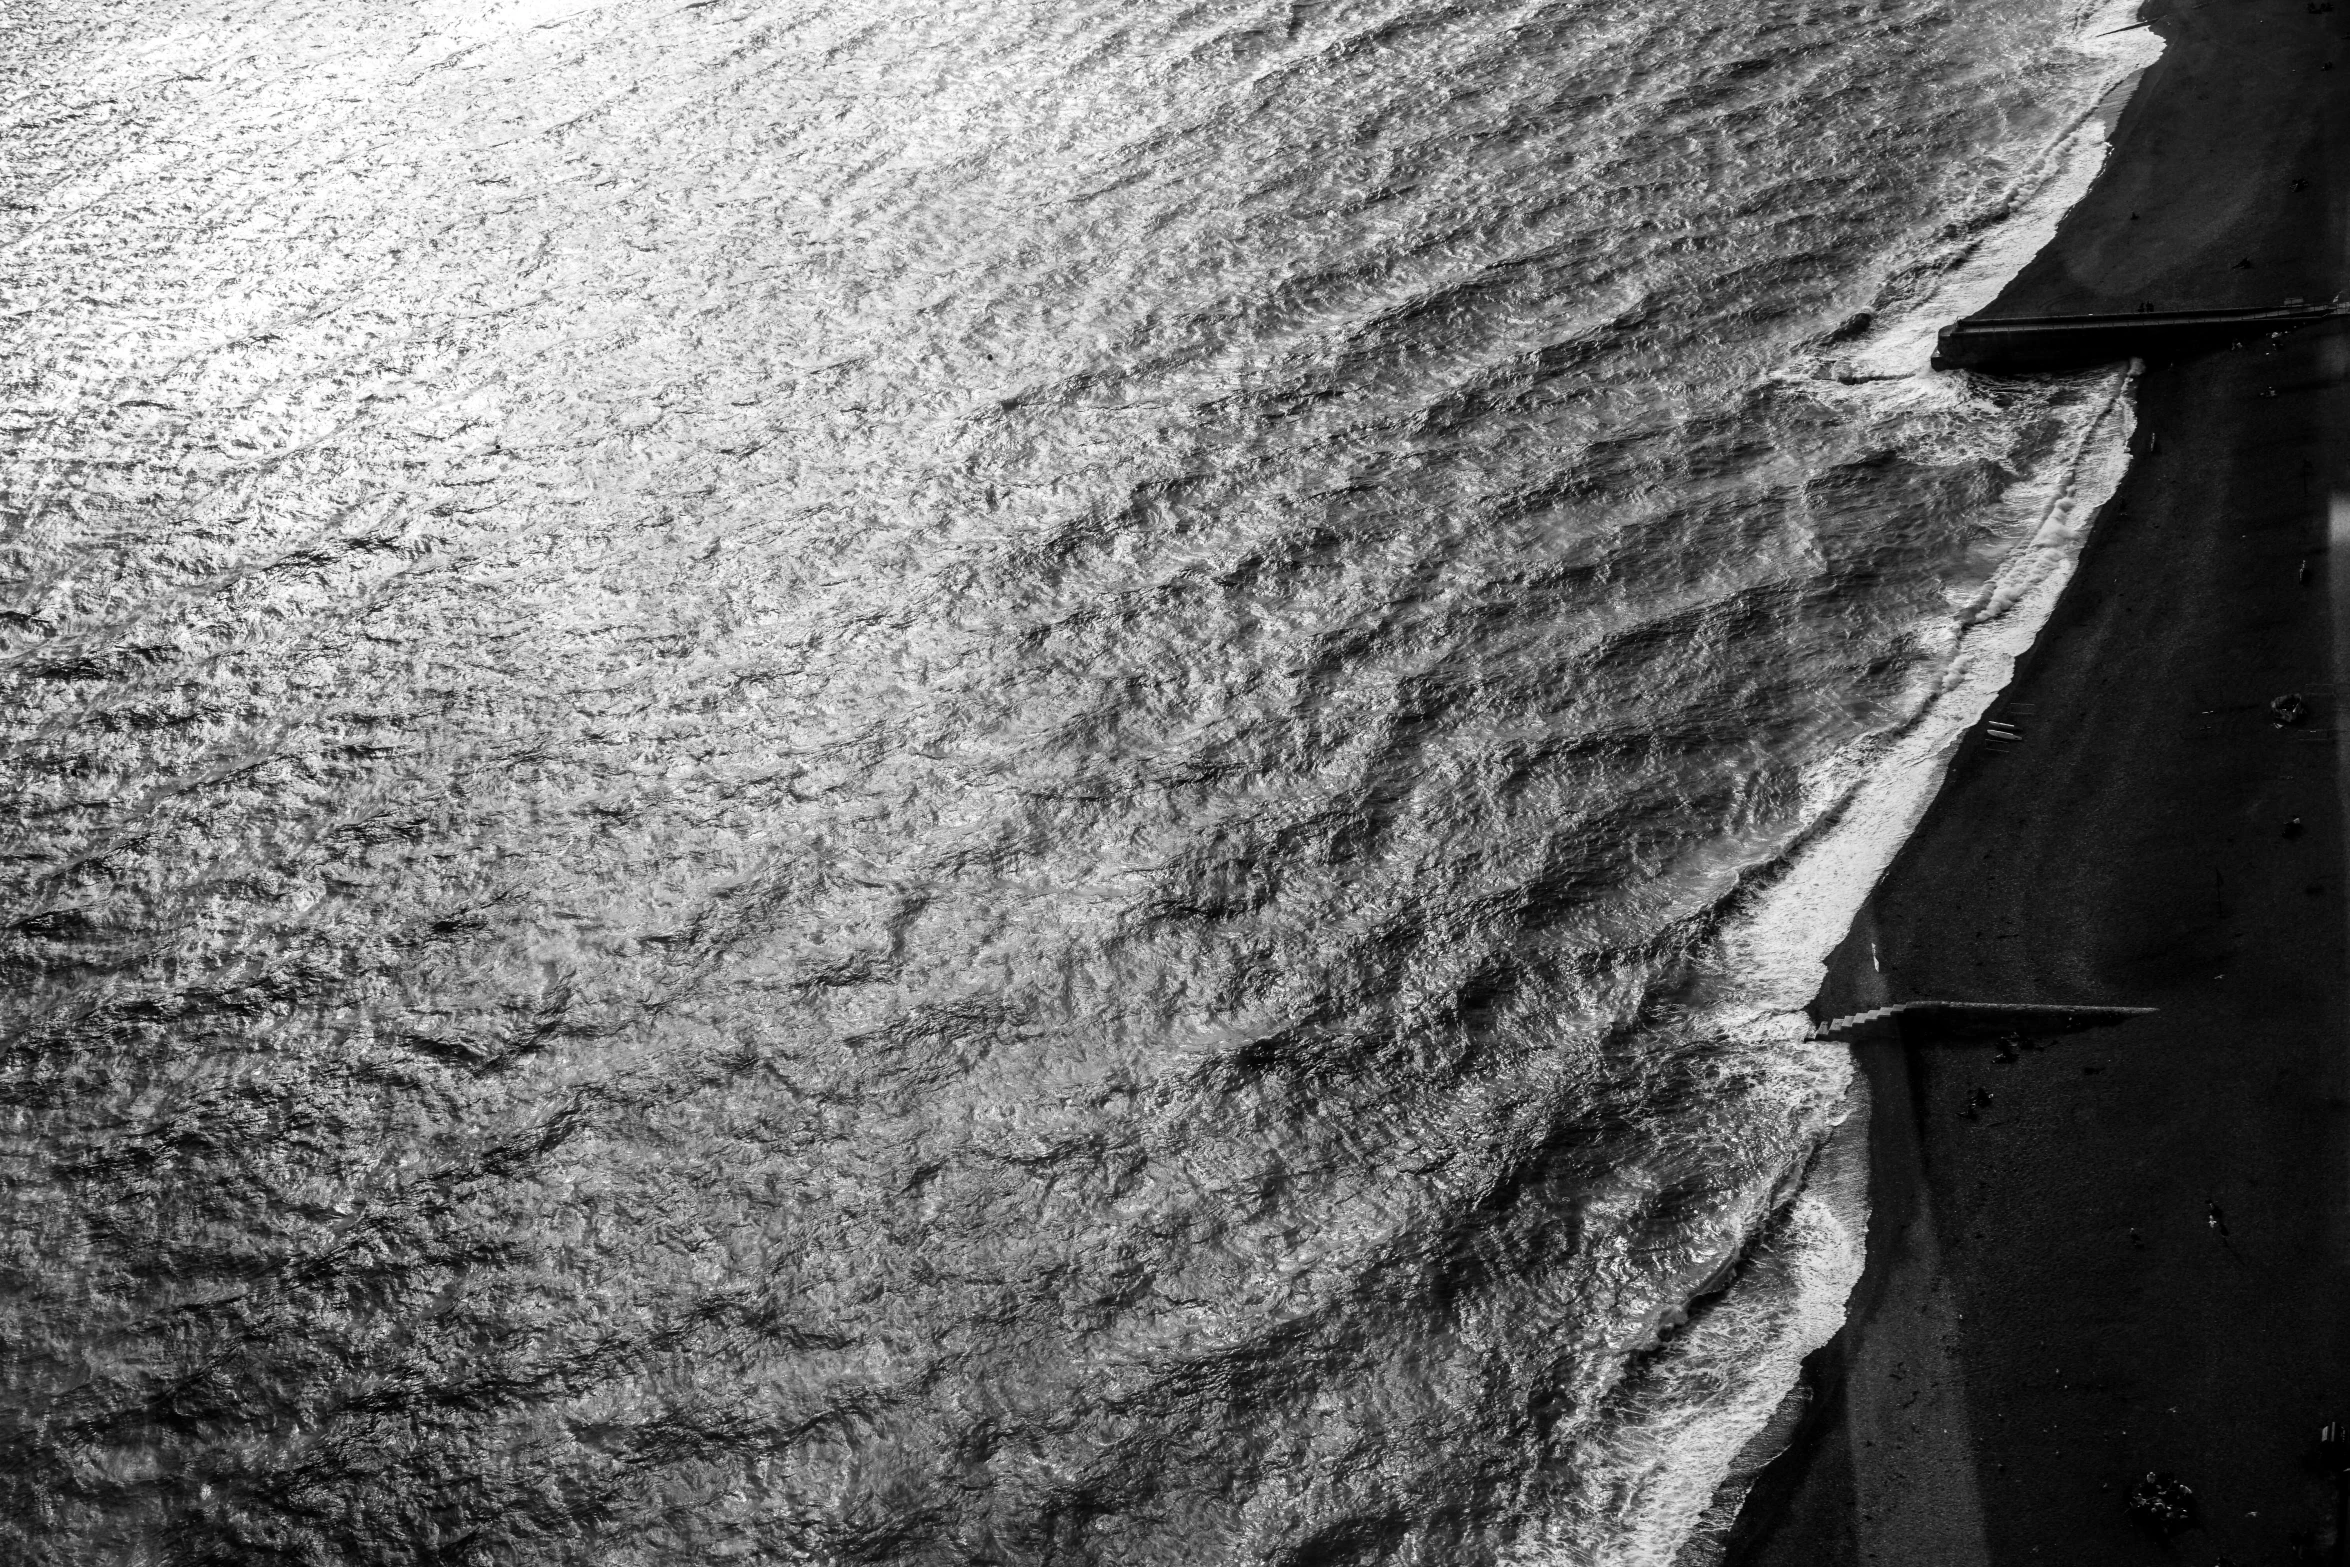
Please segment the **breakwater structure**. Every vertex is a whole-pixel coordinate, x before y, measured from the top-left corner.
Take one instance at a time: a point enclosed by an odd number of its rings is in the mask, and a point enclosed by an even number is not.
[[[1941,329],[1931,363],[1935,369],[1963,369],[1994,373],[2023,373],[2070,370],[2135,358],[2157,363],[2250,344],[2350,314],[2350,307],[2337,298],[2316,304],[2294,298],[2274,307],[2188,311],[2139,310],[2127,313],[2021,317],[1971,317]]]

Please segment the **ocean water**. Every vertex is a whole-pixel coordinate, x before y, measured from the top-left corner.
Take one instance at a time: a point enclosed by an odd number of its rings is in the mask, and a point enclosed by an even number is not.
[[[689,3],[9,0],[0,55],[0,743],[0,1017],[0,1555],[25,1563],[1703,1563],[1805,1353],[1834,1329],[1859,1262],[1858,1113],[1843,1047],[1804,1038],[1820,962],[2059,588],[2130,425],[2126,374],[2008,384],[1926,371],[1932,328],[1987,301],[2096,167],[2102,101],[2156,46],[2075,0],[1864,0],[1687,9],[1642,0]]]

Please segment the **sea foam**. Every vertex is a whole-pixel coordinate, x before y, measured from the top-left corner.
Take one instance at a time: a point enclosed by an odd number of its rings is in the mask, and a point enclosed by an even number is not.
[[[1904,721],[1855,741],[1806,776],[1806,817],[1814,823],[1723,937],[1722,967],[1735,978],[1717,1024],[1773,1043],[1794,1063],[1783,1087],[1807,1104],[1818,1137],[1812,1163],[1756,1217],[1747,1250],[1706,1282],[1720,1291],[1687,1333],[1631,1379],[1623,1421],[1592,1468],[1611,1530],[1532,1536],[1513,1558],[1520,1562],[1696,1567],[1715,1560],[1747,1485],[1789,1431],[1784,1417],[1803,1359],[1843,1325],[1844,1304],[1866,1261],[1866,1095],[1841,1043],[1812,1039],[1803,1009],[1822,984],[1827,956],[1936,794],[1959,742],[1994,700],[2054,609],[2097,515],[2127,470],[2135,366],[2076,376],[2050,408],[2056,426],[2039,461],[1997,500],[1997,532],[2020,539],[1982,583],[1956,602],[1930,681],[1917,690]],[[2109,0],[2075,15],[2079,110],[2052,141],[2020,150],[2013,177],[1948,237],[1905,260],[1887,291],[1898,302],[1856,340],[1809,352],[1779,373],[1860,419],[1961,404],[1984,395],[1971,375],[1927,367],[1938,328],[1983,310],[2052,237],[2104,165],[2115,115],[2162,42],[2134,22],[2132,0]]]

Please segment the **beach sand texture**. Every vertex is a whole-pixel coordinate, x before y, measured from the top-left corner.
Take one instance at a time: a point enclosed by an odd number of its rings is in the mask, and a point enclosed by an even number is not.
[[[2329,510],[2348,491],[2350,333],[2337,325],[2147,371],[2140,389],[2137,456],[2053,618],[1991,717],[2015,725],[2016,742],[1969,736],[1941,795],[1833,961],[1819,1016],[1915,997],[2129,1004],[2161,1009],[2113,1028],[2044,1039],[2003,1063],[1992,1040],[1892,1022],[1854,1037],[1872,1097],[1870,1260],[1843,1333],[1811,1361],[1814,1397],[1795,1442],[1750,1495],[1729,1554],[1740,1565],[2335,1561],[2334,1491],[2312,1450],[2321,1423],[2350,1410],[2342,1308],[2350,1301],[2350,1018],[2345,1018],[2340,612],[2350,597],[2350,557],[2327,554]],[[2105,173],[1993,314],[2261,305],[2343,291],[2350,13],[2298,0],[2162,0],[2147,12],[2169,45],[2121,116]],[[2196,1490],[2200,1523],[2168,1545],[2132,1523],[2125,1497],[2148,1470],[2171,1471]],[[2288,691],[2306,699],[2306,722],[2280,726],[2269,704]]]

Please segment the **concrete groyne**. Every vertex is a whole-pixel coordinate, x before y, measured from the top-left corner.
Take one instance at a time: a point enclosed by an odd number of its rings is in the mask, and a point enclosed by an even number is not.
[[[2195,311],[2139,311],[2133,313],[1966,319],[1941,330],[1932,362],[1934,368],[2014,373],[2076,369],[2133,358],[2160,362],[2251,343],[2350,313],[2350,306],[2334,301],[2313,304],[2296,300],[2275,307]]]

